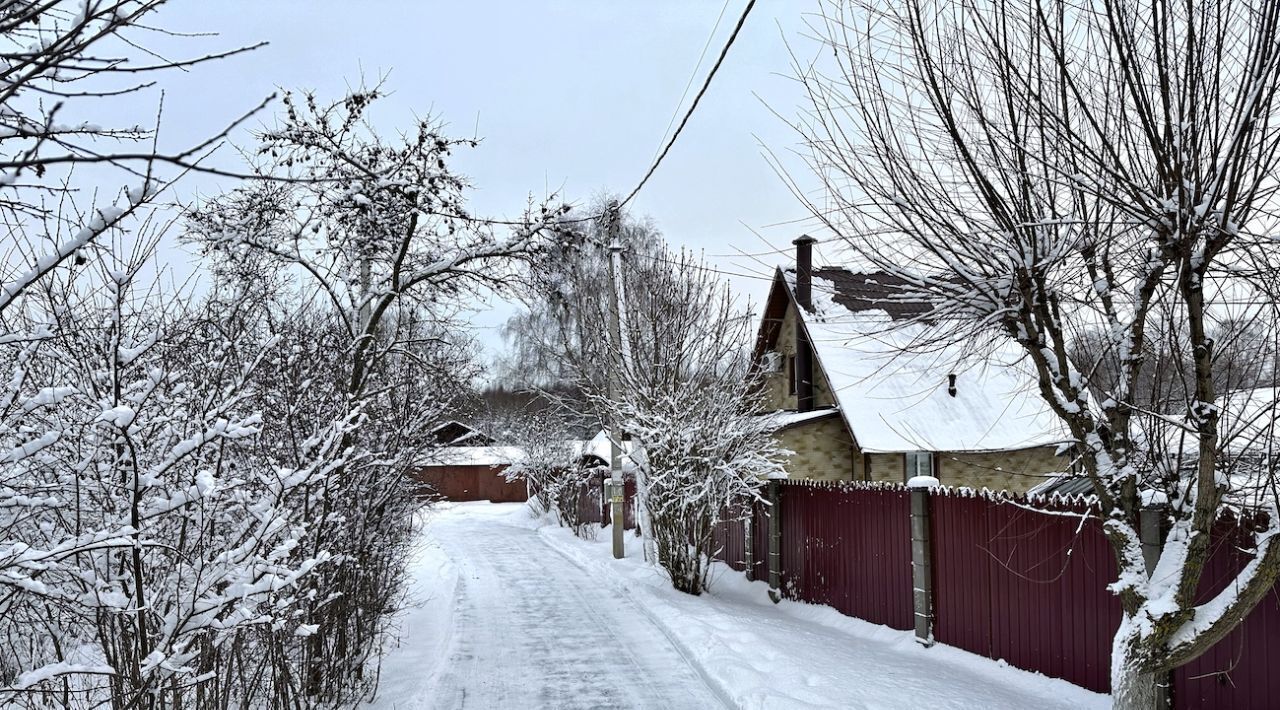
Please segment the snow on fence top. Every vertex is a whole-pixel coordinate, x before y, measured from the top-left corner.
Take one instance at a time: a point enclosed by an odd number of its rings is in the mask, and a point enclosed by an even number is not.
[[[779,482],[790,487],[800,487],[842,491],[898,491],[903,492],[907,490],[903,484],[894,482],[878,481],[836,480],[788,479],[783,479]]]
[[[1012,493],[1006,490],[976,489],[970,487],[939,485],[928,489],[933,497],[980,499],[997,504],[1005,504],[1047,514],[1064,514],[1085,515],[1098,503],[1093,493]],[[833,481],[807,480],[784,480],[780,483],[788,487],[817,489],[841,492],[855,492],[864,491],[908,493],[911,489],[905,484],[896,482],[839,480]],[[1219,517],[1224,520],[1266,521],[1267,510],[1258,507],[1227,504]],[[1152,502],[1161,502],[1157,496]]]
[[[1066,507],[1073,508],[1087,507],[1094,502],[1094,496],[1085,494],[1062,494],[1056,493],[1035,495],[1010,493],[1009,491],[940,485],[930,487],[931,494],[935,496],[962,498],[979,498],[998,503],[1005,503],[1024,506],[1042,506],[1049,510]],[[910,489],[906,484],[886,481],[820,480],[786,480],[781,482],[786,486],[819,489],[846,492],[867,491],[907,493]]]

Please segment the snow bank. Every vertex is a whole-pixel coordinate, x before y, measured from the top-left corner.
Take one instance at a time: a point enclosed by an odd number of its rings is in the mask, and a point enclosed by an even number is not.
[[[547,526],[539,530],[550,546],[598,576],[609,592],[629,596],[680,648],[731,706],[746,708],[903,708],[907,707],[990,708],[1109,708],[1111,699],[1061,680],[1021,670],[956,648],[939,645],[927,649],[916,643],[913,634],[847,617],[829,607],[788,601],[772,604],[765,582],[749,582],[743,575],[718,562],[713,592],[696,598],[675,591],[660,570],[643,562],[639,539],[627,535],[627,559],[613,561],[607,534],[599,534],[596,541],[582,541],[563,528]]]
[[[410,581],[410,588],[401,611],[393,622],[393,630],[399,638],[399,646],[390,650],[383,659],[377,697],[366,707],[402,710],[429,706],[433,686],[453,635],[454,621],[454,599],[460,579],[457,568],[439,546],[425,532],[432,516],[425,513],[417,522],[423,529],[407,570]],[[452,505],[443,502],[433,509],[439,513],[448,513]]]

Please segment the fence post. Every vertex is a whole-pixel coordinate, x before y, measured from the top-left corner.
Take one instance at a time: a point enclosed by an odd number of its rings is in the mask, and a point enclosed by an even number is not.
[[[755,500],[749,500],[747,504],[747,509],[746,516],[744,520],[744,557],[745,573],[748,580],[755,581],[754,560],[754,516]]]
[[[1153,574],[1160,557],[1161,550],[1166,532],[1167,511],[1163,501],[1153,497],[1149,503],[1140,509],[1139,518],[1139,531],[1142,551],[1148,576]],[[1172,687],[1173,673],[1160,674],[1156,679],[1156,695],[1155,710],[1169,710],[1173,707],[1172,700]]]
[[[768,497],[770,505],[769,516],[768,545],[768,573],[769,595],[774,603],[778,603],[781,599],[780,581],[781,575],[781,515],[780,508],[781,488],[779,480],[769,480],[768,485]]]
[[[939,484],[938,479],[930,476],[916,476],[907,482],[910,493],[911,523],[911,545],[913,584],[913,602],[916,642],[928,647],[933,645],[932,571],[930,535],[930,501],[931,489]]]

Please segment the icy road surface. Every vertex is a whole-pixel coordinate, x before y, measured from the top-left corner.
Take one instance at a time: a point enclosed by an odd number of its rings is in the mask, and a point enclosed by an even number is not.
[[[730,707],[756,710],[942,708],[957,710],[1021,709],[1052,710],[1109,708],[1109,697],[946,646],[920,647],[910,634],[843,616],[828,607],[788,602],[771,604],[764,583],[752,582],[722,566],[711,593],[695,598],[675,592],[659,571],[644,563],[635,537],[628,535],[627,560],[612,560],[606,529],[595,542],[576,539],[566,530],[532,519],[522,504],[463,503],[443,506],[428,519],[411,568],[413,602],[400,619],[402,643],[385,658],[376,710],[416,710],[430,708],[625,708],[691,710]]]
[[[430,593],[432,584],[417,585],[429,598],[408,617],[404,644],[383,666],[383,689],[375,706],[382,708],[471,708],[487,710],[505,708],[591,709],[598,708],[720,708],[727,707],[663,630],[637,609],[634,601],[600,584],[586,569],[549,546],[534,528],[505,523],[512,506],[462,505],[432,516],[427,523],[428,538],[412,573],[454,577],[453,599]],[[447,639],[436,638],[427,653],[419,653],[420,633],[447,634]],[[440,608],[451,605],[443,622]]]

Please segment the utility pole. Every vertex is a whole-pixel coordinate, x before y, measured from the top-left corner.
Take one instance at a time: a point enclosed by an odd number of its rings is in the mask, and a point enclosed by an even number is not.
[[[610,310],[610,344],[618,350],[610,353],[608,384],[609,400],[616,403],[620,393],[619,370],[625,361],[624,343],[621,324],[622,294],[621,253],[623,248],[618,239],[620,217],[618,205],[614,202],[610,204],[608,225],[609,251],[609,281],[612,303]],[[609,490],[612,527],[612,549],[615,560],[624,558],[624,507],[625,485],[622,467],[621,432],[616,420],[609,422],[609,437],[611,444],[611,474]]]

